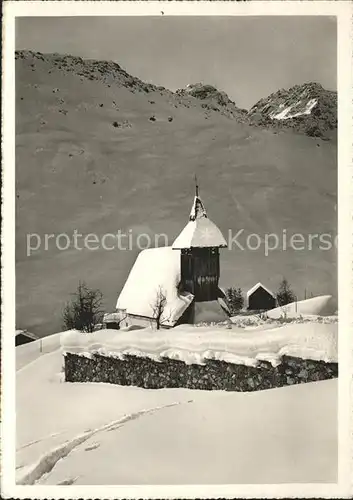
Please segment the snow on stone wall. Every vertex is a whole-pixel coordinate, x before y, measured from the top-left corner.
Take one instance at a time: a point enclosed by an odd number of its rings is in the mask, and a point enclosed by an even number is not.
[[[103,382],[124,385],[132,385],[147,388],[181,387],[210,390],[251,391],[336,377],[338,373],[337,336],[337,323],[323,323],[309,322],[255,330],[237,329],[228,329],[223,325],[216,327],[196,327],[185,324],[170,330],[153,330],[148,328],[140,330],[128,331],[101,330],[88,334],[73,331],[62,334],[61,342],[65,361],[65,379],[69,382]]]
[[[274,367],[280,363],[283,355],[300,357],[304,359],[322,360],[328,362],[337,362],[337,323],[310,323],[297,323],[271,328],[265,327],[260,330],[249,330],[238,328],[227,329],[224,325],[211,327],[207,326],[199,327],[184,325],[168,330],[154,330],[150,328],[131,331],[121,330],[99,330],[89,334],[75,331],[64,332],[61,336],[61,343],[63,352],[87,355],[99,354],[112,357],[122,358],[126,355],[133,355],[158,361],[165,358],[177,359],[187,364],[202,364],[212,359],[234,364],[256,366],[262,360],[271,362]]]
[[[88,356],[66,353],[65,358],[65,382],[96,382],[116,384],[124,386],[136,386],[148,389],[173,388],[184,388],[204,390],[220,390],[246,392],[273,388],[302,383],[334,378],[338,376],[338,364],[321,361],[309,360],[287,356],[283,356],[281,364],[274,367],[269,362],[261,361],[257,367],[229,363],[217,360],[207,360],[205,364],[187,364],[181,361],[167,358],[160,361],[128,355],[122,359],[95,354]]]

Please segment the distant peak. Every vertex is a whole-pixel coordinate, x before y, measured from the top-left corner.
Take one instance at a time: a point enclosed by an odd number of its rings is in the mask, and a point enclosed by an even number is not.
[[[281,89],[260,100],[250,109],[249,114],[254,123],[278,127],[280,122],[282,126],[289,127],[310,136],[326,138],[333,135],[337,127],[337,92],[326,90],[319,82],[306,82],[308,83],[298,84],[288,89]]]
[[[176,93],[180,95],[191,95],[191,96],[201,100],[212,100],[216,101],[219,105],[224,106],[230,103],[234,104],[226,93],[223,91],[218,90],[215,86],[199,82],[197,83],[189,84],[185,87],[177,90]]]

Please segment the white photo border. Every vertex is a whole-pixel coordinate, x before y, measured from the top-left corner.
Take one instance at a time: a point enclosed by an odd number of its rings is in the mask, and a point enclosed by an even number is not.
[[[352,271],[353,251],[353,181],[352,177],[353,137],[352,117],[353,113],[352,40],[353,32],[352,25],[353,3],[347,0],[329,1],[251,1],[247,2],[199,1],[101,1],[10,1],[4,2],[3,28],[2,119],[2,141],[3,160],[2,179],[3,210],[2,223],[2,374],[2,419],[1,423],[2,471],[2,498],[32,498],[41,499],[86,498],[251,498],[349,498],[353,492],[353,416],[352,383],[353,361],[353,275]],[[46,486],[42,485],[20,486],[15,484],[16,413],[15,406],[15,348],[13,340],[15,325],[15,131],[15,17],[36,16],[152,16],[161,15],[161,11],[167,16],[331,16],[337,17],[338,135],[338,232],[339,236],[338,259],[339,321],[339,384],[338,427],[339,433],[338,484],[267,484],[167,486]]]

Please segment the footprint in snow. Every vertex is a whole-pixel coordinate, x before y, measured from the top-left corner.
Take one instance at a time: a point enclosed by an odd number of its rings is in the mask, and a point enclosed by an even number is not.
[[[94,443],[96,444],[93,444],[85,448],[84,451],[90,451],[95,449],[99,447],[101,445],[98,443]]]

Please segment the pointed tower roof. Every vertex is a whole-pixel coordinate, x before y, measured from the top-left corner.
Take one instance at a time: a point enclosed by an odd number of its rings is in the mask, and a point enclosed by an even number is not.
[[[199,189],[197,183],[196,184],[195,190],[196,190],[193,204],[191,210],[189,219],[190,221],[195,220],[198,218],[205,217],[207,218],[207,214],[205,208],[201,199],[199,196]]]
[[[227,247],[227,244],[219,228],[208,218],[203,202],[199,196],[198,186],[196,183],[196,192],[190,214],[188,223],[173,243],[172,248],[175,249],[183,249],[201,247],[199,248],[214,247]]]

